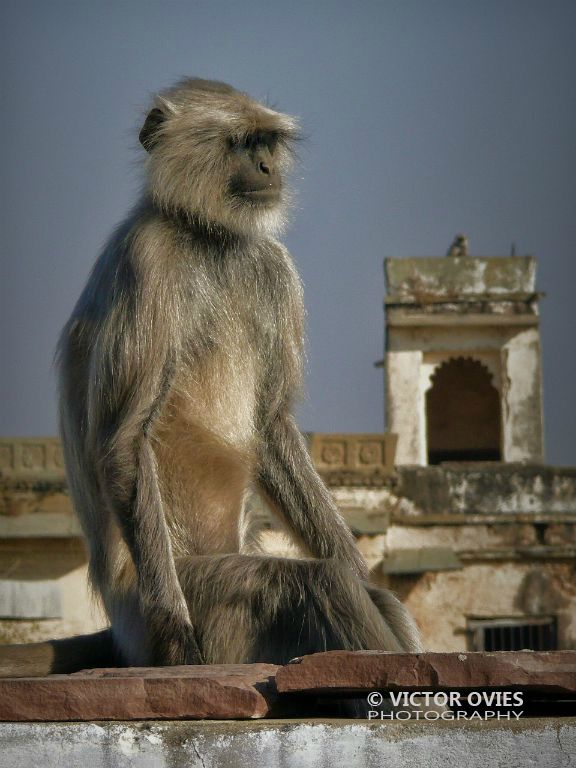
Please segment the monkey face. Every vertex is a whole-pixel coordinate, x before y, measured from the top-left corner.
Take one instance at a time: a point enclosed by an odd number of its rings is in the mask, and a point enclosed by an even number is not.
[[[225,84],[188,78],[156,99],[156,105],[149,113],[140,134],[140,141],[149,153],[148,170],[148,188],[155,203],[168,213],[174,212],[242,234],[270,234],[282,228],[286,196],[282,178],[291,163],[290,145],[297,135],[296,123],[291,117],[271,110]]]
[[[230,144],[231,157],[230,162],[231,173],[229,187],[229,192],[232,197],[254,205],[273,206],[279,203],[281,198],[282,184],[281,174],[276,164],[275,152],[278,145],[278,138],[276,134],[259,131],[253,134],[248,134],[243,140],[231,139]]]

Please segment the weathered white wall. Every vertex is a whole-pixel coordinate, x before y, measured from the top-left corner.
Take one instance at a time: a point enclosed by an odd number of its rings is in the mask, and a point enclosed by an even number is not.
[[[422,363],[422,354],[421,350],[397,349],[386,354],[386,412],[388,416],[388,430],[398,435],[398,442],[396,452],[396,464],[421,464],[426,462],[422,461],[423,439],[425,432],[424,411],[420,383],[420,370]]]
[[[556,614],[558,621],[559,641],[560,649],[576,648],[576,594],[572,586],[572,565],[567,563],[494,562],[489,560],[482,562],[467,562],[462,570],[428,573],[406,578],[392,578],[387,581],[401,598],[412,615],[416,617],[426,650],[441,652],[452,652],[468,650],[466,617],[518,617]]]
[[[568,768],[576,765],[576,718],[550,719],[523,719],[516,722],[413,722],[389,723],[338,720],[326,721],[195,722],[71,723],[0,724],[0,768],[28,768],[33,765],[49,768],[132,768],[238,768],[243,765],[252,768],[402,768],[454,768],[462,766],[469,768],[503,768],[533,766],[544,768]]]
[[[502,404],[504,417],[504,457],[506,461],[526,461],[543,462],[543,426],[542,403],[540,334],[536,328],[529,328],[521,331],[510,338],[502,348],[503,390]]]

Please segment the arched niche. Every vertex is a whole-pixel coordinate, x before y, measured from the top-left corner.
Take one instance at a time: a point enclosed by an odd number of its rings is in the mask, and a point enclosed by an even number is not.
[[[492,382],[492,375],[485,365],[470,357],[456,357],[443,362],[430,377],[431,385],[425,395],[428,464],[437,464],[444,461],[501,461],[501,413],[499,392]]]

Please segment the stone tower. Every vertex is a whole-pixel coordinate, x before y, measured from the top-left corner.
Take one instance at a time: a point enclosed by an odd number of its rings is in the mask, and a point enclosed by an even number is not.
[[[397,464],[435,464],[445,461],[543,462],[543,431],[538,294],[535,290],[535,257],[468,257],[467,248],[455,250],[452,245],[447,257],[419,258],[390,258],[385,260],[387,291],[385,303],[386,329],[386,402],[387,428],[398,435]]]

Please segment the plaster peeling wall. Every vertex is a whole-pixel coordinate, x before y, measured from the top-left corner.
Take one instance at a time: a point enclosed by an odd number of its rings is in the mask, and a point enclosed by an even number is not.
[[[466,618],[470,616],[501,617],[549,614],[558,616],[559,649],[576,648],[576,590],[573,585],[573,572],[571,563],[534,564],[523,562],[498,562],[497,566],[491,561],[467,564],[463,570],[429,573],[411,577],[389,578],[389,585],[395,591],[418,621],[426,650],[440,652],[454,652],[468,650],[468,640],[466,630]]]
[[[518,721],[432,722],[415,721],[399,722],[328,720],[305,721],[291,720],[204,722],[184,721],[113,723],[0,723],[0,737],[3,747],[0,756],[0,768],[28,768],[32,764],[48,768],[130,768],[235,768],[246,765],[255,768],[278,766],[285,768],[403,768],[444,768],[448,765],[481,768],[488,766],[533,766],[568,768],[575,765],[576,725],[574,718],[529,718]]]
[[[422,363],[422,351],[397,350],[386,354],[386,389],[388,422],[388,430],[398,435],[398,442],[396,452],[396,464],[425,464],[425,453],[422,439],[425,434],[424,406],[420,388],[420,370]]]
[[[529,329],[518,333],[510,339],[502,349],[503,389],[504,437],[504,461],[526,461],[543,462],[543,429],[540,360],[541,355],[539,333],[537,329]]]
[[[430,257],[398,258],[385,258],[385,269],[387,289],[389,295],[415,300],[427,297],[455,298],[465,296],[476,295],[503,296],[511,293],[530,292],[535,290],[536,259],[530,256],[502,257],[467,257],[458,258]]]

